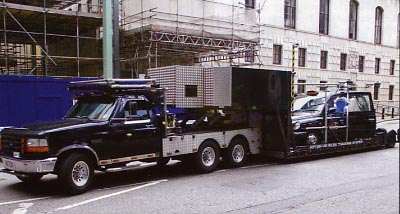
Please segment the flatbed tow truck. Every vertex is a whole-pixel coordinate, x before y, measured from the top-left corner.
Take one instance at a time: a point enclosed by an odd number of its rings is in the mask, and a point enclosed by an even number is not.
[[[2,172],[15,175],[24,182],[31,183],[37,182],[46,174],[56,174],[61,185],[68,194],[79,194],[88,190],[93,182],[95,170],[110,172],[128,169],[133,161],[156,162],[160,165],[166,164],[171,158],[189,162],[200,172],[205,173],[215,171],[222,157],[223,162],[232,167],[243,166],[249,154],[258,154],[288,159],[344,151],[381,147],[394,147],[394,142],[383,129],[376,130],[376,120],[371,95],[366,92],[336,91],[329,93],[325,90],[323,99],[314,100],[305,107],[296,112],[291,112],[291,72],[238,68],[204,68],[184,66],[172,66],[150,70],[148,74],[155,79],[120,79],[71,82],[69,90],[77,91],[76,103],[62,120],[40,123],[17,128],[4,128],[0,134],[0,159],[5,168]],[[350,110],[350,101],[347,113],[336,113],[335,101],[341,95],[357,100],[355,110]]]

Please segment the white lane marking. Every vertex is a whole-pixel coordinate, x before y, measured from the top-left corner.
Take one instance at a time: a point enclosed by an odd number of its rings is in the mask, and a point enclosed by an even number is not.
[[[100,200],[111,197],[126,193],[139,189],[150,186],[158,184],[162,182],[165,182],[169,180],[163,179],[165,180],[160,180],[156,181],[146,184],[132,188],[118,192],[102,196],[87,200],[81,202],[66,206],[58,208],[55,211],[65,210],[68,209],[83,205]]]
[[[14,201],[2,202],[1,201],[0,206],[12,204],[26,202],[34,201],[39,200],[50,198],[54,197],[52,196],[48,196],[46,197],[35,198],[29,199],[20,200]]]
[[[29,207],[33,206],[34,203],[20,203],[19,206],[19,208],[15,209],[13,212],[13,214],[25,214],[28,210]]]
[[[275,165],[277,163],[272,163],[274,164],[266,164],[254,165],[250,166],[240,167],[240,169],[244,169],[253,168],[265,166]]]
[[[225,169],[221,170],[219,170],[215,171],[215,173],[228,171]]]

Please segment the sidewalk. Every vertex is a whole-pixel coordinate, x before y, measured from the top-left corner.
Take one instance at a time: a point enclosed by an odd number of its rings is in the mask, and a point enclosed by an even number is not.
[[[388,121],[399,120],[400,118],[399,116],[394,116],[394,118],[390,118],[392,117],[389,115],[385,115],[384,119],[382,119],[381,115],[377,115],[376,118],[377,123],[385,122]]]

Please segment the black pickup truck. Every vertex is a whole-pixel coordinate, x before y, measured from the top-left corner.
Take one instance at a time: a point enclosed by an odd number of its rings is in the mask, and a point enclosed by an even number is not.
[[[156,151],[160,151],[162,134],[162,126],[157,126],[162,121],[156,116],[154,102],[148,101],[151,97],[149,91],[141,90],[140,95],[133,93],[87,93],[77,96],[77,102],[65,116],[62,120],[39,123],[18,128],[6,128],[2,130],[0,141],[0,155],[6,172],[16,175],[23,182],[31,183],[39,181],[43,175],[50,173],[57,174],[62,185],[66,191],[73,194],[85,191],[93,181],[94,170],[102,170],[107,166],[118,167],[122,161],[114,158],[127,157],[132,161],[144,159],[148,160],[163,160]]]

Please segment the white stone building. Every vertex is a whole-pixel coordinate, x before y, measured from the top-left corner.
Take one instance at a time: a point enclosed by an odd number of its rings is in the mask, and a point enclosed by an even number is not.
[[[322,80],[332,83],[348,80],[355,82],[359,90],[368,90],[374,93],[374,98],[378,103],[399,106],[399,47],[400,21],[399,0],[209,0],[122,0],[121,5],[122,28],[129,32],[151,32],[150,42],[144,55],[148,57],[149,67],[161,66],[161,42],[168,42],[169,49],[164,48],[170,56],[181,50],[197,56],[193,63],[216,66],[231,65],[280,70],[292,70],[292,51],[294,51],[295,82],[318,83]],[[227,44],[224,48],[217,45],[210,47],[206,45],[207,39],[228,42],[245,42],[236,46]],[[182,44],[199,37],[203,46],[191,41],[196,50],[182,48]],[[299,86],[294,89],[299,93],[309,90],[316,90],[316,86]],[[160,45],[160,49],[153,50],[156,45]],[[254,58],[251,50],[256,49]],[[241,56],[239,52],[247,52]],[[172,38],[176,34],[176,39]]]

